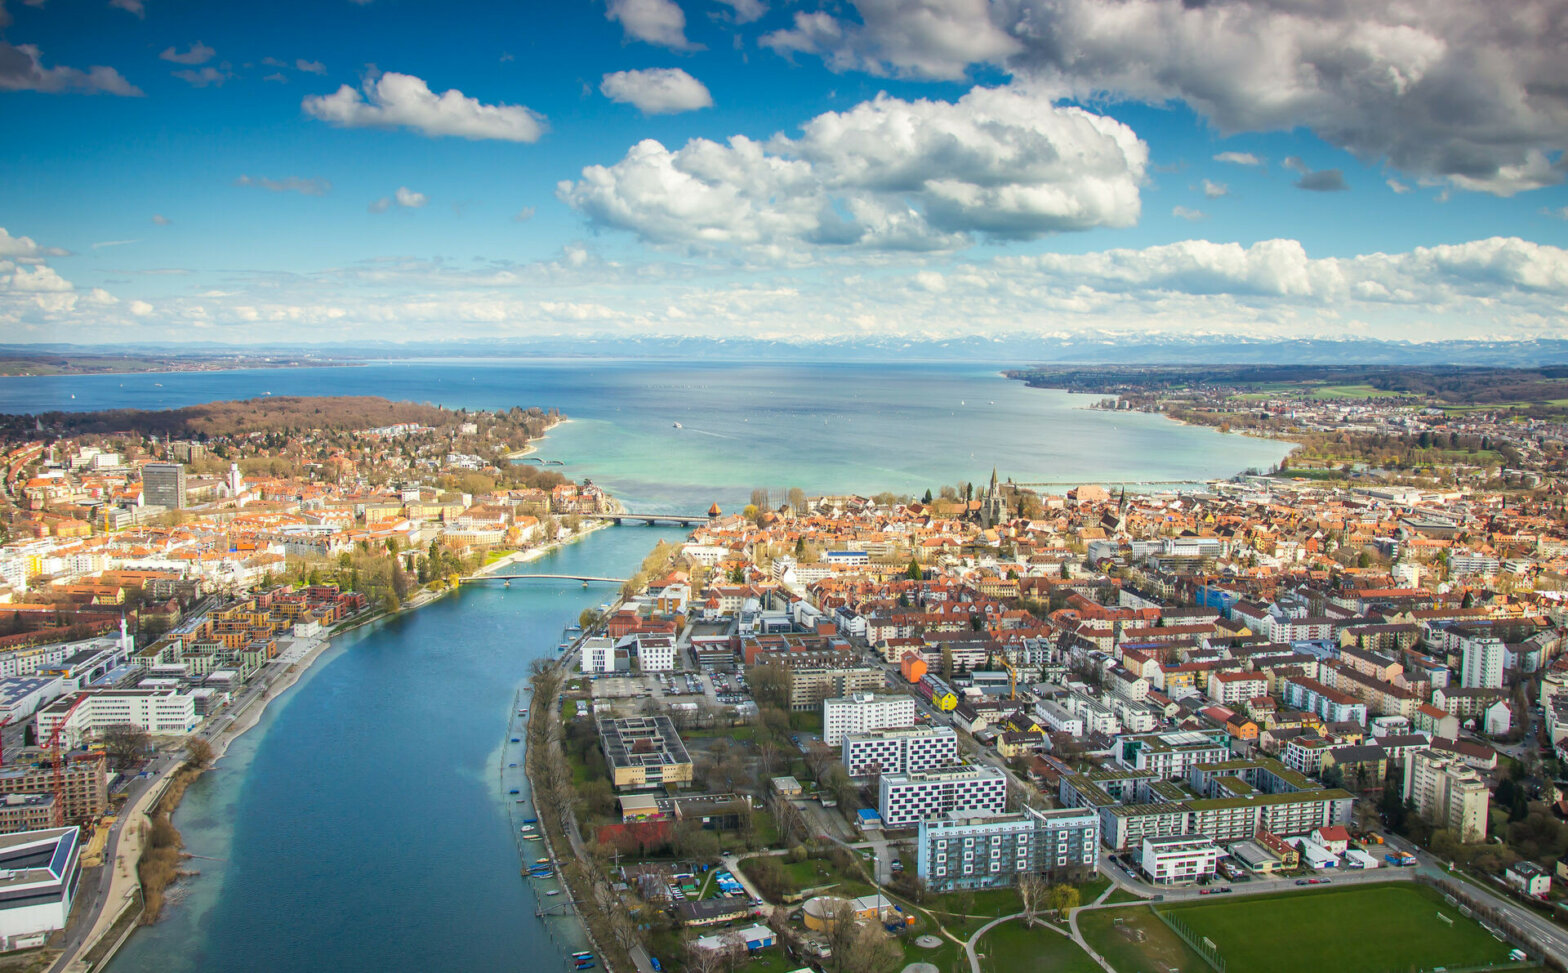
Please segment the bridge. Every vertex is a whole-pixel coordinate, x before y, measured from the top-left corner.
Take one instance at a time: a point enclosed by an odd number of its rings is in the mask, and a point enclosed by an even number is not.
[[[553,459],[544,459],[534,456],[518,457],[514,462],[536,464],[542,466],[565,466],[564,461]]]
[[[628,521],[635,521],[651,526],[661,523],[686,527],[693,527],[708,523],[712,519],[706,514],[687,515],[683,514],[619,512],[621,513],[580,514],[581,519],[590,520],[609,521],[619,526]]]
[[[563,574],[530,573],[528,574],[489,574],[469,576],[461,579],[463,583],[494,580],[499,581],[526,580],[530,579],[563,580],[579,581],[584,583],[595,582],[623,584],[629,579],[612,577]]]

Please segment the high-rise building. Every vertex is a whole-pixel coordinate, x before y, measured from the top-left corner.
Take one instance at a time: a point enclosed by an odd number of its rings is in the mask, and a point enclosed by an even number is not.
[[[959,766],[933,769],[902,775],[885,775],[880,778],[878,810],[884,825],[890,828],[912,827],[923,820],[940,817],[949,813],[999,813],[1006,809],[1007,776],[1000,770],[990,766]]]
[[[844,736],[842,743],[842,763],[851,778],[873,774],[901,774],[957,764],[959,760],[956,731],[950,726],[888,729]]]
[[[1428,749],[1412,752],[1405,761],[1404,795],[1413,802],[1417,811],[1436,826],[1449,828],[1464,843],[1476,843],[1485,840],[1490,797],[1488,787],[1477,772],[1460,760],[1445,753]]]
[[[1488,636],[1469,636],[1461,640],[1462,663],[1461,668],[1461,686],[1465,688],[1499,688],[1503,686],[1507,652],[1506,645],[1499,639]]]
[[[151,463],[144,466],[142,470],[144,502],[170,509],[183,509],[187,506],[186,499],[186,471],[180,463]]]
[[[877,729],[913,726],[916,711],[914,698],[908,696],[855,693],[847,696],[822,700],[824,720],[823,741],[827,746],[839,746],[847,735],[870,732]]]
[[[917,843],[917,874],[934,891],[1013,886],[1022,875],[1093,871],[1098,861],[1098,817],[1089,809],[1036,810],[1026,807],[1018,812],[1003,814],[956,814],[920,821]]]

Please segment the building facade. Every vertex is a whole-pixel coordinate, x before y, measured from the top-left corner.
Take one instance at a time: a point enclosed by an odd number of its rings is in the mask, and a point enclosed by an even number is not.
[[[850,777],[866,776],[873,773],[904,774],[958,764],[957,733],[952,727],[936,726],[891,729],[848,735],[843,738],[841,760]]]
[[[857,693],[823,700],[823,742],[829,746],[840,746],[847,735],[867,733],[874,730],[893,728],[907,728],[914,724],[916,712],[915,700],[909,696],[879,695],[868,693]]]
[[[1027,808],[1017,813],[982,815],[954,813],[941,818],[920,821],[917,843],[917,874],[934,892],[1013,886],[1022,875],[1093,871],[1098,861],[1098,819],[1092,812],[1076,809],[1041,811]]]
[[[1420,750],[1410,754],[1405,763],[1404,796],[1415,803],[1416,810],[1435,825],[1452,830],[1462,843],[1475,843],[1485,840],[1490,794],[1486,784],[1477,772],[1452,755],[1431,750]]]
[[[183,465],[175,463],[149,463],[142,468],[144,503],[160,506],[170,510],[183,509],[187,506],[187,489],[186,472]]]
[[[1007,781],[1003,771],[990,767],[953,767],[900,775],[885,775],[880,779],[878,812],[887,828],[913,827],[923,820],[940,817],[954,812],[965,813],[983,812],[1000,813],[1005,809]]]

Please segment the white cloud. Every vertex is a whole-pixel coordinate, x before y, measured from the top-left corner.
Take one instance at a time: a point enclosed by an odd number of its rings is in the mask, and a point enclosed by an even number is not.
[[[715,0],[719,3],[729,8],[735,21],[741,24],[753,22],[761,18],[767,11],[768,7],[759,0]]]
[[[138,317],[144,317],[151,314],[155,308],[151,303],[138,299],[130,302],[129,307],[130,313]]]
[[[68,256],[70,251],[55,247],[41,247],[31,238],[24,236],[11,236],[5,228],[0,227],[0,259],[33,259],[48,256]]]
[[[129,239],[102,241],[92,243],[90,248],[95,250],[116,247],[143,242],[139,239]]]
[[[1412,187],[1393,178],[1386,179],[1386,185],[1396,194],[1404,194],[1411,191]]]
[[[191,45],[186,53],[179,53],[175,47],[171,46],[163,51],[159,56],[163,60],[183,65],[200,65],[211,59],[216,54],[215,50],[198,41]]]
[[[1176,205],[1172,211],[1172,215],[1185,220],[1192,221],[1199,221],[1207,218],[1207,214],[1199,210],[1189,208],[1181,205]]]
[[[296,60],[294,65],[296,69],[302,72],[324,75],[326,72],[326,68],[323,62],[317,61],[309,61],[301,58]]]
[[[230,72],[209,66],[204,66],[200,70],[188,69],[172,72],[173,76],[185,81],[194,87],[203,88],[214,85],[220,86],[233,76]]]
[[[321,196],[331,190],[331,182],[325,179],[290,176],[280,180],[263,177],[253,177],[243,174],[235,179],[234,185],[244,187],[256,187],[275,192],[294,192],[309,196]]]
[[[621,71],[605,75],[599,90],[612,101],[632,104],[645,114],[671,114],[711,107],[713,102],[710,92],[702,83],[682,69],[676,68]]]
[[[131,13],[140,18],[145,17],[145,9],[143,0],[109,0],[109,6],[118,9]]]
[[[1227,184],[1212,181],[1206,178],[1201,180],[1202,190],[1206,198],[1213,199],[1222,197],[1227,195],[1229,191]]]
[[[131,84],[112,67],[92,66],[86,71],[62,66],[43,68],[39,49],[34,44],[12,45],[0,40],[0,91],[14,91],[27,90],[48,93],[76,92],[89,93],[103,93],[137,98],[144,94],[140,89]]]
[[[694,44],[685,37],[685,15],[679,6],[671,0],[608,0],[606,17],[621,24],[628,38],[675,50],[701,50],[701,45]]]
[[[519,142],[535,142],[544,132],[544,117],[522,105],[484,104],[453,88],[437,96],[419,77],[392,72],[365,81],[360,92],[346,84],[329,96],[306,96],[301,107],[310,116],[343,127],[405,127],[431,137],[454,136],[473,140],[492,139]]]
[[[735,135],[726,145],[695,138],[674,153],[653,139],[640,142],[613,166],[589,166],[577,182],[561,182],[557,195],[599,225],[630,230],[649,242],[702,248],[735,244],[777,253],[806,245],[926,250],[961,248],[979,237],[1028,239],[1055,232],[1134,224],[1140,209],[1139,187],[1147,162],[1147,148],[1125,124],[1075,108],[1064,108],[1017,88],[975,88],[956,103],[876,97],[845,112],[827,112],[805,122],[799,139],[778,135],[764,143]]]
[[[385,213],[395,205],[406,208],[419,208],[425,206],[428,200],[424,194],[412,191],[405,187],[399,187],[393,196],[383,197],[369,204],[369,211],[373,213]]]
[[[516,212],[512,218],[513,222],[522,223],[530,220],[535,216],[535,211],[534,207],[526,206]]]
[[[818,54],[832,70],[954,79],[975,64],[990,64],[1073,97],[1115,96],[1148,102],[1183,101],[1225,133],[1305,128],[1367,161],[1385,159],[1404,172],[1447,180],[1455,187],[1504,195],[1564,181],[1563,151],[1568,147],[1568,93],[1561,67],[1568,36],[1561,0],[1517,0],[1501,18],[1493,7],[1464,0],[1366,0],[1356,3],[1303,3],[1292,0],[993,0],[852,0],[857,17],[825,12],[797,12],[792,28],[766,35],[760,43],[784,54]]]
[[[1264,162],[1260,157],[1252,153],[1226,151],[1213,156],[1214,160],[1219,162],[1254,167],[1262,166]]]
[[[171,220],[161,214],[154,214],[151,219],[151,222],[159,226],[167,226],[171,224]]]
[[[1552,217],[1557,219],[1568,220],[1568,205],[1557,209],[1543,208],[1541,212],[1544,215]],[[4,233],[1,229],[0,233]]]

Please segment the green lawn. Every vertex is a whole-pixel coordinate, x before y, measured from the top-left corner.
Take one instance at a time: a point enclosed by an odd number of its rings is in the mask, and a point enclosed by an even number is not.
[[[977,943],[976,952],[981,955],[980,966],[982,973],[1032,973],[1043,970],[1053,973],[1098,973],[1098,965],[1068,937],[1038,926],[1027,930],[1019,919],[994,927]]]
[[[1105,901],[1108,904],[1119,903],[1127,903],[1145,901],[1145,898],[1127,890],[1118,888],[1109,895]]]
[[[1173,906],[1166,912],[1185,921],[1195,932],[1215,942],[1229,967],[1236,970],[1335,971],[1342,973],[1388,973],[1395,970],[1474,966],[1506,961],[1510,949],[1444,901],[1439,893],[1424,887],[1402,883],[1218,900]]]

